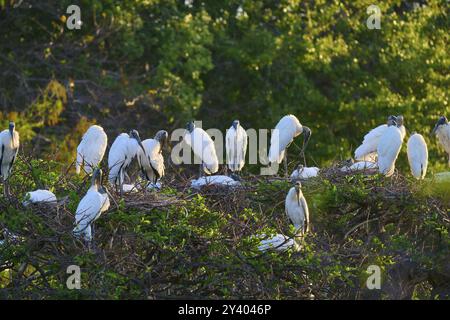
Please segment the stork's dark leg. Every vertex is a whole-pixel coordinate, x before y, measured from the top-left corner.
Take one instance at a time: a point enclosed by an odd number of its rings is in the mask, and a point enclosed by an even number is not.
[[[284,157],[284,165],[285,177],[288,178],[288,167],[287,152]]]
[[[302,151],[302,155],[303,159],[304,167],[307,167],[305,153],[303,149]]]
[[[203,164],[202,162],[199,166],[199,178],[203,177],[202,176],[203,168]]]

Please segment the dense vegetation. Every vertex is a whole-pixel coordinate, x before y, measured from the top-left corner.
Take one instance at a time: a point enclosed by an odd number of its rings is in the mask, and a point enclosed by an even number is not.
[[[226,0],[222,1],[140,0],[129,1],[107,0],[58,1],[0,0],[0,126],[6,129],[8,120],[15,120],[22,145],[11,182],[13,199],[0,198],[0,231],[7,229],[18,237],[0,237],[4,242],[0,249],[0,298],[251,298],[338,299],[349,298],[449,298],[449,184],[431,179],[431,173],[448,169],[445,153],[428,134],[439,115],[449,115],[450,58],[448,53],[449,7],[445,0],[416,1],[389,0],[378,3],[382,12],[380,31],[367,29],[367,8],[373,1]],[[193,118],[203,120],[204,127],[228,128],[233,119],[239,119],[245,128],[271,128],[285,113],[293,113],[314,131],[307,153],[308,162],[326,168],[349,156],[369,129],[385,121],[388,114],[404,114],[407,131],[423,133],[430,151],[430,174],[425,182],[412,181],[403,151],[397,163],[401,173],[388,180],[381,176],[344,176],[333,168],[323,170],[320,176],[304,184],[304,192],[310,207],[313,230],[299,251],[289,250],[283,253],[259,253],[257,235],[279,233],[294,234],[284,214],[284,199],[290,183],[273,178],[253,176],[259,166],[247,166],[244,171],[244,189],[226,190],[211,187],[196,193],[188,188],[190,171],[168,163],[168,174],[159,193],[130,194],[121,200],[116,194],[110,210],[96,222],[95,247],[91,250],[71,235],[74,210],[90,184],[87,177],[74,176],[71,165],[79,139],[89,125],[96,122],[104,126],[111,142],[116,134],[136,127],[145,139],[160,129],[173,130]],[[44,187],[54,191],[60,200],[58,205],[23,207],[22,201],[27,191]],[[376,264],[383,268],[383,290],[366,290],[367,265]],[[74,264],[82,266],[82,290],[66,289],[67,266]],[[68,31],[66,9],[71,3],[81,6],[82,29]],[[292,144],[291,151],[296,156],[299,148]]]

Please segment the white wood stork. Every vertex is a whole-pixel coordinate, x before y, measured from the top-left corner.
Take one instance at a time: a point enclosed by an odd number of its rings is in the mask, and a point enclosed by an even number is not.
[[[129,134],[123,133],[118,136],[113,143],[110,149],[108,159],[109,174],[108,179],[111,184],[116,186],[120,188],[121,195],[123,195],[123,190],[124,178],[126,174],[126,171],[132,161],[136,156],[140,146],[145,155],[145,150],[143,146],[137,130],[132,130]]]
[[[378,164],[379,172],[383,174],[388,177],[394,173],[395,168],[395,164],[402,145],[403,140],[403,136],[401,130],[397,126],[397,122],[393,119],[389,119],[388,124],[388,128],[384,132],[380,138],[377,149],[378,157]]]
[[[440,143],[448,154],[449,159],[448,160],[448,164],[450,167],[450,125],[446,117],[445,116],[441,116],[437,122],[433,130],[432,129],[432,134],[436,135]]]
[[[346,160],[347,164],[340,169],[340,171],[345,172],[349,172],[364,171],[374,169],[378,169],[378,166],[376,162],[368,161],[362,161],[354,162],[354,160],[352,159],[348,159],[350,160]]]
[[[269,152],[268,159],[270,163],[275,163],[280,164],[284,158],[285,173],[286,177],[288,176],[287,165],[287,149],[294,139],[294,138],[303,133],[304,137],[301,153],[303,157],[304,165],[306,166],[305,154],[305,150],[310,138],[311,134],[311,129],[305,126],[302,126],[298,119],[293,115],[286,115],[278,122],[272,135],[271,139]]]
[[[293,188],[291,188],[288,193],[285,202],[285,209],[286,213],[292,222],[296,230],[299,231],[303,234],[309,232],[310,228],[309,211],[307,203],[305,199],[301,190],[301,184],[298,180]]]
[[[237,186],[241,185],[240,181],[235,179],[239,178],[236,176],[231,177],[223,175],[212,175],[210,176],[204,176],[192,181],[191,183],[191,187],[194,188],[199,189],[203,187],[203,186],[216,185],[224,186],[228,187]]]
[[[377,156],[378,156],[377,151],[378,144],[381,137],[388,127],[388,124],[383,124],[375,128],[370,131],[365,135],[362,143],[355,151],[354,155],[356,160],[363,161],[376,162]],[[403,124],[404,119],[402,115],[396,116],[392,115],[388,117],[388,121],[393,120],[397,123],[402,135],[402,140],[406,135],[406,130]]]
[[[422,135],[415,133],[408,139],[407,146],[407,153],[408,159],[412,174],[416,179],[424,179],[427,170],[428,162],[428,152],[427,145]]]
[[[292,173],[290,177],[291,180],[306,179],[312,178],[317,176],[320,170],[318,167],[305,167],[301,164],[299,164],[296,169]]]
[[[226,151],[228,168],[234,173],[237,173],[241,171],[245,163],[245,159],[247,150],[248,137],[246,132],[240,124],[239,120],[234,120],[231,127],[227,130],[226,137]]]
[[[286,236],[282,234],[275,234],[275,235],[269,238],[261,240],[257,250],[259,250],[263,252],[271,250],[278,251],[285,251],[290,248],[292,247],[296,248],[296,243],[293,239]],[[259,237],[263,238],[266,237],[264,234]]]
[[[32,191],[27,193],[25,197],[25,201],[23,202],[24,206],[27,206],[32,203],[56,203],[57,199],[53,192],[52,192],[48,190],[38,189],[39,190]]]
[[[78,237],[83,237],[84,241],[90,242],[93,237],[93,222],[99,218],[102,213],[109,209],[110,203],[108,194],[101,184],[102,178],[102,173],[101,169],[94,169],[92,177],[92,183],[85,196],[83,197],[78,205],[75,216],[75,227],[73,231],[74,235]]]
[[[15,161],[19,148],[20,144],[19,133],[15,129],[15,123],[11,121],[9,124],[9,129],[4,130],[0,134],[0,142],[1,146],[0,155],[0,174],[2,178],[3,182],[3,187],[5,196],[9,196],[10,194],[8,179],[11,174],[13,165]]]
[[[107,144],[107,136],[103,128],[97,125],[92,125],[86,132],[83,136],[81,141],[77,148],[76,173],[79,174],[82,167],[87,174],[91,174],[94,168],[98,167],[104,156],[106,150]]]
[[[217,172],[219,168],[219,163],[218,158],[216,154],[214,143],[210,136],[201,128],[196,127],[193,121],[188,123],[186,127],[187,130],[183,140],[190,146],[194,153],[202,162],[200,166],[200,177],[202,174],[202,169],[207,174],[213,174]]]
[[[162,154],[163,146],[167,143],[168,137],[168,132],[163,130],[159,130],[155,135],[154,139],[147,139],[142,141],[143,149],[138,149],[138,160],[142,173],[147,180],[151,183],[156,184],[157,180],[164,176],[164,172],[165,168],[164,163],[164,159]]]

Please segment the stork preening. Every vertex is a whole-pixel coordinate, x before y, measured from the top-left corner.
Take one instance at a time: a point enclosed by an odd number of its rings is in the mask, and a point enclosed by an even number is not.
[[[39,189],[37,190],[26,193],[25,199],[23,203],[24,206],[27,206],[32,203],[56,203],[57,199],[54,193],[48,190]]]
[[[102,213],[109,209],[110,203],[108,194],[102,186],[102,173],[101,169],[94,169],[93,173],[91,186],[78,205],[75,216],[75,227],[73,232],[76,237],[82,237],[86,242],[91,242],[93,238],[93,222],[99,218]]]
[[[248,137],[246,132],[240,124],[239,120],[234,120],[231,127],[227,130],[226,137],[226,148],[227,164],[229,169],[234,173],[238,174],[242,169],[245,163],[245,159],[247,150]]]
[[[440,143],[441,144],[448,155],[448,164],[450,167],[450,125],[446,117],[445,116],[441,116],[437,122],[433,130],[432,129],[432,134],[436,135]]]
[[[158,131],[153,139],[147,139],[142,141],[143,149],[138,149],[138,160],[142,173],[146,180],[155,185],[159,179],[164,176],[164,172],[165,168],[164,163],[164,158],[162,153],[164,145],[166,145],[168,138],[168,132],[163,130]]]
[[[422,135],[415,133],[408,139],[407,146],[407,153],[408,159],[412,174],[416,179],[424,179],[427,170],[428,162],[428,152],[427,145]]]
[[[293,115],[285,115],[278,123],[273,131],[271,139],[268,157],[269,162],[280,164],[284,158],[285,176],[288,177],[287,164],[288,164],[287,155],[287,150],[289,146],[298,135],[303,134],[304,138],[301,153],[303,158],[304,166],[306,166],[305,149],[310,139],[311,133],[310,128],[301,125],[298,119]]]
[[[377,149],[378,157],[378,164],[379,172],[383,174],[388,177],[392,176],[394,172],[395,168],[395,164],[402,145],[403,139],[403,135],[401,130],[398,126],[395,120],[391,118],[388,121],[388,126],[384,132],[380,137]]]
[[[15,129],[15,123],[10,121],[9,125],[9,129],[5,130],[0,133],[0,142],[1,146],[0,155],[0,174],[2,178],[3,182],[3,188],[5,197],[9,197],[10,193],[8,179],[10,177],[12,170],[19,148],[20,144],[19,137],[19,133]]]
[[[309,209],[306,200],[303,195],[301,188],[301,184],[298,180],[295,185],[295,186],[290,189],[285,200],[285,209],[286,213],[290,219],[294,226],[297,232],[304,234],[310,231]]]
[[[193,122],[189,122],[186,127],[187,132],[184,137],[184,141],[190,146],[196,156],[201,160],[199,171],[199,175],[202,176],[202,170],[207,174],[213,174],[217,172],[219,168],[219,163],[218,158],[216,154],[214,143],[210,136],[201,128],[197,128]]]
[[[123,195],[123,187],[125,175],[127,175],[126,171],[137,154],[140,147],[145,155],[145,150],[137,130],[132,130],[129,134],[123,133],[118,136],[113,143],[110,149],[108,159],[109,174],[108,179],[111,184],[116,186],[116,188],[120,188],[121,195]]]
[[[81,141],[77,148],[76,173],[79,174],[82,167],[87,174],[91,174],[94,169],[98,167],[104,156],[106,150],[107,144],[107,136],[102,127],[96,125],[92,125],[86,132],[83,136]]]
[[[364,136],[363,143],[354,151],[355,159],[359,161],[363,161],[376,162],[378,156],[377,151],[378,144],[381,137],[389,126],[387,124],[383,124],[375,128],[370,131]],[[403,116],[394,116],[392,115],[388,117],[388,121],[393,120],[395,121],[402,135],[402,141],[406,134],[406,130],[403,124],[404,120]]]

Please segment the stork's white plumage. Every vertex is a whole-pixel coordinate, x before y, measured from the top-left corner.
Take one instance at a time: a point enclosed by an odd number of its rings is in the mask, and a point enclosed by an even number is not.
[[[238,186],[242,184],[238,181],[228,176],[222,175],[210,175],[212,176],[207,176],[201,177],[198,179],[192,181],[191,183],[191,187],[198,189],[199,189],[204,186],[214,185],[229,186]]]
[[[299,164],[296,170],[293,171],[290,177],[291,180],[304,179],[308,179],[317,176],[320,170],[319,168],[315,167],[304,167],[303,165]]]
[[[377,163],[376,162],[366,161],[357,161],[359,162],[352,163],[341,168],[340,170],[343,172],[350,172],[363,171],[377,169],[378,167]]]
[[[424,179],[427,170],[428,162],[428,152],[427,145],[422,135],[415,133],[408,139],[407,146],[407,154],[412,174],[416,179]]]
[[[4,130],[0,134],[0,175],[2,178],[4,186],[4,194],[9,197],[9,186],[7,181],[11,173],[13,165],[15,161],[20,144],[19,137],[19,133],[15,129],[15,123],[10,121],[9,125],[9,129]]]
[[[108,179],[110,183],[116,186],[120,186],[121,192],[123,192],[122,188],[124,181],[124,177],[127,169],[133,160],[136,156],[139,148],[141,148],[145,154],[144,148],[140,139],[139,134],[136,130],[132,130],[129,134],[123,133],[118,136],[113,143],[110,149],[108,159],[109,174]]]
[[[110,204],[108,195],[101,185],[102,174],[100,169],[95,169],[93,173],[92,184],[85,195],[80,202],[77,208],[75,216],[75,227],[73,231],[74,235],[78,237],[81,236],[87,241],[92,241],[92,225],[95,220],[99,218],[102,213],[109,209]]]
[[[285,159],[285,169],[287,169],[287,159],[285,156],[286,150],[292,142],[294,138],[303,133],[304,135],[304,141],[303,145],[302,152],[303,153],[309,140],[311,134],[311,130],[307,127],[301,125],[300,121],[293,115],[286,115],[278,122],[272,134],[269,150],[268,159],[270,163],[276,163],[280,164],[283,159]]]
[[[292,222],[296,230],[304,233],[308,232],[310,228],[309,217],[309,211],[307,203],[305,199],[301,190],[301,182],[296,182],[295,186],[290,189],[286,197],[285,202],[285,209],[286,213]]]
[[[163,146],[168,139],[168,135],[167,131],[161,130],[155,135],[154,139],[145,139],[142,143],[144,150],[138,149],[138,160],[143,174],[146,179],[152,183],[156,183],[158,179],[164,176],[164,172],[165,168],[164,163],[164,159],[162,153]]]
[[[296,247],[296,243],[295,243],[294,239],[288,237],[282,234],[276,234],[274,236],[260,241],[260,245],[258,247],[259,250],[264,252],[265,251],[271,250],[278,251],[285,251],[290,248],[292,247]],[[265,237],[265,235],[261,235],[261,237]]]
[[[379,172],[383,174],[388,177],[394,173],[395,168],[395,164],[402,145],[403,139],[402,132],[397,126],[395,120],[389,120],[388,127],[380,138],[377,149],[378,157],[378,164]]]
[[[197,128],[193,122],[187,123],[187,130],[184,136],[184,141],[190,146],[194,153],[202,162],[202,167],[204,172],[208,174],[213,174],[217,172],[219,168],[219,163],[215,148],[214,143],[210,136],[201,128]]]
[[[432,132],[432,133],[436,135],[440,143],[444,149],[448,154],[448,164],[450,167],[450,124],[445,116],[441,116],[437,122]]]
[[[362,144],[355,150],[355,160],[360,161],[366,161],[375,162],[378,156],[377,151],[378,144],[381,137],[389,126],[387,124],[383,124],[375,128],[370,131],[364,136]],[[390,119],[395,120],[400,131],[402,136],[402,141],[406,135],[406,129],[403,124],[403,116],[399,115],[400,116],[389,116],[388,121]]]
[[[39,190],[32,191],[27,193],[25,197],[25,201],[22,203],[26,206],[30,204],[31,203],[56,203],[57,199],[53,192],[52,192],[48,190],[37,189]]]
[[[81,141],[77,149],[76,173],[79,174],[83,166],[86,174],[91,174],[94,168],[98,167],[104,156],[106,150],[107,144],[107,136],[102,127],[96,125],[92,125],[86,132],[83,136]]]
[[[245,163],[245,159],[247,148],[248,139],[246,131],[243,128],[238,120],[234,120],[232,126],[227,130],[226,137],[226,151],[228,168],[233,172],[239,172],[243,167]]]

